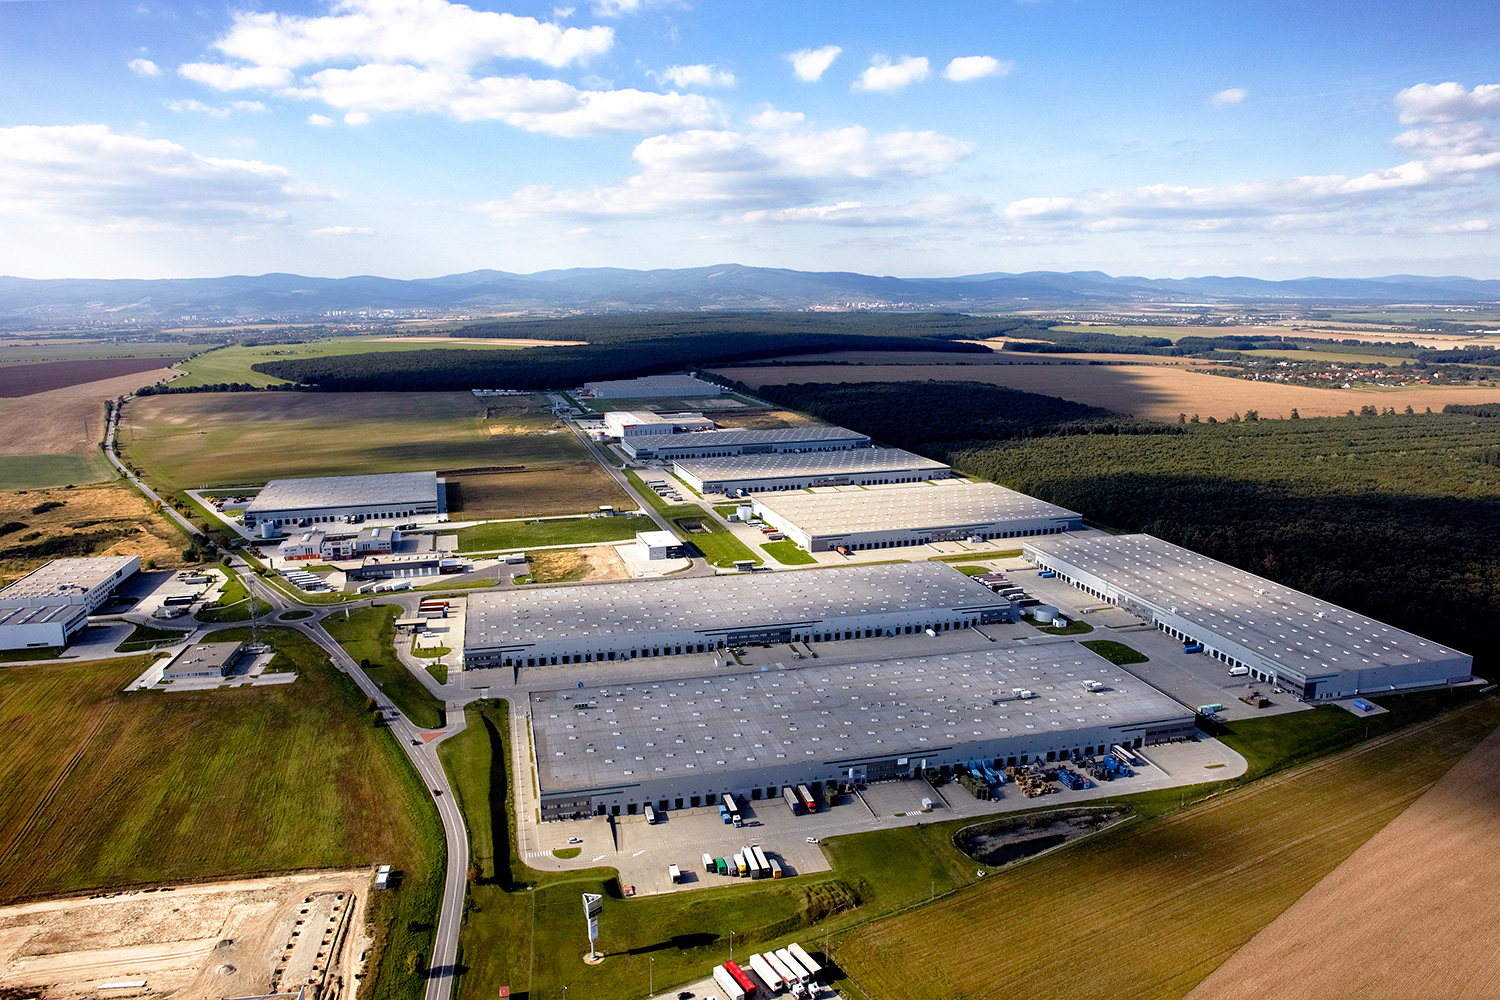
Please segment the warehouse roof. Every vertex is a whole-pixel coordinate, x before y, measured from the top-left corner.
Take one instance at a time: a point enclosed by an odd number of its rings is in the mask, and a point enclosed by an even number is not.
[[[35,600],[41,598],[81,595],[111,580],[115,574],[133,563],[138,558],[134,556],[101,556],[97,557],[57,558],[34,570],[0,591],[0,602]]]
[[[731,447],[761,444],[782,444],[802,442],[820,442],[832,440],[853,440],[869,442],[868,436],[845,428],[809,425],[797,427],[755,430],[739,429],[726,429],[699,431],[668,435],[645,435],[629,439],[630,447],[640,450],[671,448],[676,449],[697,449],[722,446]]]
[[[779,478],[787,476],[857,474],[863,472],[920,471],[946,471],[949,466],[901,449],[887,448],[859,448],[840,451],[751,455],[704,459],[683,459],[674,461],[674,467],[704,482],[757,478]]]
[[[529,698],[542,791],[548,792],[686,776],[705,776],[805,762],[809,764],[876,756],[920,756],[976,740],[1059,734],[1082,727],[1117,726],[1184,718],[1188,710],[1075,642],[1026,647],[831,666],[819,666],[536,692]],[[1085,680],[1098,680],[1106,689],[1094,694],[1082,689]],[[1037,697],[1014,699],[1014,688],[1030,689]]]
[[[1052,536],[1027,541],[1024,548],[1098,577],[1140,601],[1173,614],[1307,676],[1465,657],[1458,651],[1146,534],[1113,536]]]
[[[996,606],[999,601],[989,589],[942,563],[904,563],[684,579],[654,579],[556,588],[480,593],[468,598],[464,643],[468,650],[535,642],[588,637],[638,638],[648,643],[655,632],[730,629],[787,622],[812,622],[843,617],[930,608]]]
[[[356,476],[347,476],[274,480],[268,483],[245,510],[252,515],[264,512],[321,508],[367,506],[377,504],[435,503],[437,498],[437,478],[435,472],[414,472]]]
[[[648,376],[625,380],[607,380],[586,382],[584,387],[596,393],[618,391],[660,390],[661,395],[668,396],[684,390],[693,394],[706,394],[717,395],[722,393],[722,387],[686,374],[668,374]]]
[[[45,624],[61,619],[66,619],[85,610],[82,605],[56,605],[40,606],[5,604],[0,604],[0,626],[38,625]]]
[[[879,485],[868,488],[816,493],[793,492],[756,495],[755,502],[811,535],[982,525],[1016,519],[1078,519],[1079,514],[992,483],[966,483],[950,480],[913,484]]]

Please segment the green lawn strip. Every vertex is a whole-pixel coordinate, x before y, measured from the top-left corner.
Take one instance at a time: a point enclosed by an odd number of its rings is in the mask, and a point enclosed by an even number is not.
[[[435,659],[446,655],[452,650],[447,647],[417,647],[414,640],[409,652],[415,657],[425,659]]]
[[[638,494],[648,503],[659,512],[667,512],[681,509],[681,505],[673,504],[658,495],[655,490],[650,488],[635,471],[626,470],[625,475]]]
[[[632,539],[637,532],[651,530],[655,524],[645,515],[628,514],[601,518],[584,517],[494,522],[458,530],[459,550],[463,552],[482,552],[556,545],[598,543]]]
[[[706,559],[715,566],[728,567],[741,560],[750,560],[760,565],[765,561],[754,554],[727,529],[700,507],[689,505],[677,507],[667,514],[668,521],[676,527],[679,535],[687,543],[697,547]],[[707,529],[707,533],[691,533],[683,526],[684,522],[695,522]]]
[[[1029,618],[1021,619],[1040,631],[1048,634],[1064,636],[1090,633],[1095,629],[1089,624],[1081,620],[1072,620],[1066,627],[1044,626]]]
[[[968,553],[949,555],[930,556],[927,561],[935,561],[952,563],[978,561],[987,561],[1010,558],[1019,558],[1022,554],[1022,550],[1016,549],[982,553]]]
[[[350,611],[347,616],[335,614],[323,618],[321,624],[414,725],[427,730],[444,727],[444,706],[399,659],[394,649],[395,635],[394,622],[401,612],[399,606],[378,605]]]
[[[784,565],[803,565],[814,564],[818,561],[809,553],[802,549],[789,539],[762,543],[760,547],[773,557],[776,561]]]
[[[582,849],[577,847],[554,849],[552,852],[553,856],[561,860],[569,860],[579,857]]]
[[[279,620],[283,620],[287,621],[304,619],[308,617],[312,616],[313,612],[306,609],[294,609],[282,613],[278,616]]]
[[[739,504],[726,504],[724,505],[714,505],[713,510],[721,516],[727,519],[732,515],[737,514],[740,506]]]
[[[48,648],[18,649],[0,651],[0,663],[11,663],[54,659],[60,656],[65,651],[63,647],[46,647]]]
[[[1272,779],[1225,791],[1191,807],[1124,823],[1076,843],[988,875],[980,884],[936,903],[836,934],[832,945],[835,985],[846,997],[861,998],[1049,996],[1078,997],[1125,995],[1180,997],[1410,804],[1437,778],[1500,723],[1500,702],[1490,699]],[[1122,914],[1129,914],[1132,947],[1112,950],[1109,961],[1078,961],[1078,956],[1119,930]],[[1252,882],[1226,876],[1228,872],[1244,873]]]
[[[267,603],[257,598],[251,598],[237,572],[227,567],[218,567],[229,576],[218,600],[209,606],[201,609],[194,616],[199,622],[216,623],[245,621],[268,614],[272,609]]]
[[[191,634],[189,631],[164,629],[159,629],[144,625],[136,625],[130,635],[116,648],[115,652],[143,652],[159,646],[168,646],[181,642]]]
[[[1085,646],[1116,665],[1134,664],[1148,662],[1149,658],[1126,644],[1117,641],[1104,639],[1080,641],[1080,645]]]
[[[500,582],[498,578],[494,579],[485,578],[462,581],[451,581],[420,586],[411,588],[416,591],[449,591],[448,596],[463,596],[455,591],[478,589],[495,586]]]
[[[972,566],[958,566],[957,570],[967,576],[977,576],[984,575],[990,571],[986,567]]]
[[[448,680],[448,668],[446,664],[440,663],[427,664],[426,670],[441,684],[447,684]]]

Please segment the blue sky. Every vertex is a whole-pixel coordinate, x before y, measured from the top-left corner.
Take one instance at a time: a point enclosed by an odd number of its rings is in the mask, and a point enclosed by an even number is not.
[[[1208,274],[1372,276],[1401,272],[1500,278],[1500,7],[1491,2],[1190,3],[1053,0],[840,5],[656,0],[490,5],[431,0],[344,0],[335,3],[0,0],[0,273],[25,276],[169,277],[276,271],[416,277],[485,268],[523,272],[570,266],[681,267],[728,263],[917,276],[1052,269],[1173,277]]]

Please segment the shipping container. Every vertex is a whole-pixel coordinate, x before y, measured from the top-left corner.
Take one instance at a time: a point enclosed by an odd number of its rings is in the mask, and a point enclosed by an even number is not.
[[[719,857],[714,859],[714,869],[717,874],[721,875],[725,875],[729,874],[728,864],[725,858]]]
[[[748,875],[748,869],[744,858],[742,854],[735,854],[732,859],[732,869],[731,874],[741,877]]]
[[[778,860],[773,858],[769,861],[771,868],[771,878],[783,878],[783,870]]]
[[[675,864],[670,864],[668,870],[669,877],[672,884],[678,884],[682,878],[679,866]]]

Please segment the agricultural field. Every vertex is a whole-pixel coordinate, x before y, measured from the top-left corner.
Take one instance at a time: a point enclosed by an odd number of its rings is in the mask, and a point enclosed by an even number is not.
[[[355,685],[332,668],[322,652],[291,629],[262,628],[260,638],[278,647],[277,669],[294,669],[301,676],[291,685],[200,691],[120,693],[122,688],[145,668],[152,656],[11,666],[0,672],[0,731],[7,733],[7,751],[0,758],[0,779],[7,791],[0,799],[0,902],[105,889],[275,871],[367,865],[377,860],[398,864],[416,882],[441,873],[442,839],[434,810],[388,731],[373,727]],[[250,639],[248,629],[219,637]]]
[[[91,555],[137,555],[164,569],[182,564],[181,551],[188,543],[184,536],[133,490],[112,486],[0,492],[0,563],[5,577],[17,577],[54,557]],[[34,514],[35,509],[52,504],[58,505]]]
[[[1191,1000],[1254,1000],[1273,994],[1292,1000],[1321,1000],[1328,997],[1426,996],[1477,996],[1493,994],[1500,979],[1500,899],[1494,892],[1500,824],[1494,805],[1500,798],[1500,731],[1496,731],[1466,756],[1421,797],[1234,954],[1188,995]]]
[[[50,362],[134,359],[157,359],[161,362],[154,367],[164,367],[177,359],[217,346],[166,342],[117,343],[109,340],[33,337],[0,337],[0,366],[38,364]]]
[[[1500,723],[1500,704],[1489,698],[1414,727],[1364,742],[1352,750],[1221,794],[1190,808],[1123,824],[1080,843],[991,875],[978,885],[938,903],[874,922],[835,937],[832,957],[847,978],[836,984],[846,996],[886,1000],[908,997],[983,1000],[1019,996],[1180,998],[1398,815]],[[1122,926],[1131,929],[1127,940],[1100,957],[1097,942],[1119,940]]]
[[[145,357],[50,362],[35,364],[0,364],[0,398],[26,397],[39,393],[156,370],[174,362],[177,358]]]
[[[454,519],[482,519],[498,515],[578,513],[625,499],[580,441],[531,396],[481,402],[470,393],[331,393],[269,392],[165,395],[137,399],[127,404],[120,442],[127,461],[172,490],[207,485],[243,485],[281,477],[348,475],[433,469],[456,476]]]
[[[1055,360],[1039,363],[892,366],[888,365],[775,367],[742,367],[719,370],[716,374],[741,381],[755,390],[762,386],[798,383],[870,383],[932,380],[978,382],[1018,389],[1160,421],[1176,421],[1180,413],[1225,419],[1255,409],[1264,419],[1289,417],[1294,408],[1302,417],[1339,416],[1367,405],[1437,411],[1449,403],[1491,402],[1500,392],[1497,388],[1472,386],[1337,390],[1212,377],[1201,370],[1206,364],[1140,364],[1115,355],[1109,364],[1063,364]]]
[[[385,336],[330,337],[305,343],[279,344],[274,343],[251,346],[233,345],[210,351],[193,358],[180,367],[188,374],[172,385],[182,387],[231,383],[241,383],[263,388],[272,385],[286,384],[285,380],[276,378],[254,371],[251,366],[260,362],[435,348],[454,348],[512,350],[522,349],[520,344],[497,340],[471,341],[440,337],[404,338]]]

